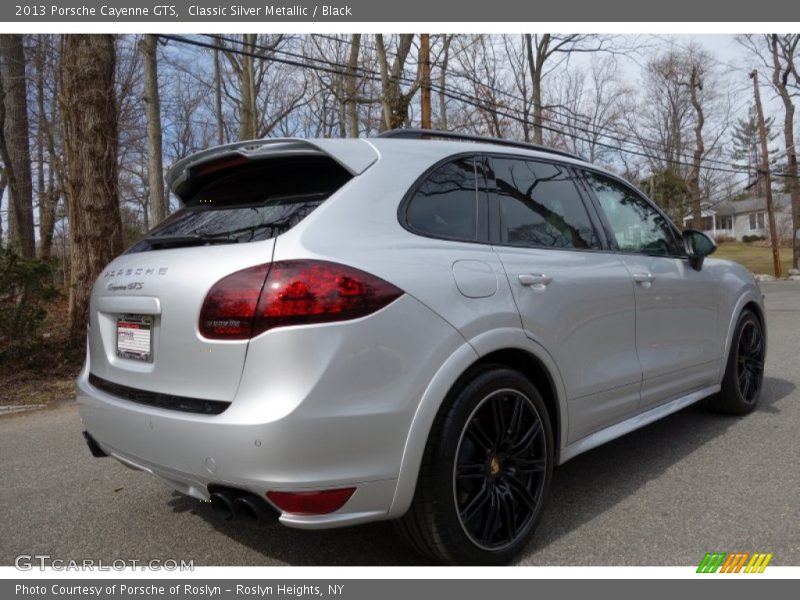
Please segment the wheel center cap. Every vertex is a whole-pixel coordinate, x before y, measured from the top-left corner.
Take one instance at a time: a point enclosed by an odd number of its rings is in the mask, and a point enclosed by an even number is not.
[[[489,471],[492,476],[497,476],[501,469],[501,462],[497,456],[493,456],[489,463]]]

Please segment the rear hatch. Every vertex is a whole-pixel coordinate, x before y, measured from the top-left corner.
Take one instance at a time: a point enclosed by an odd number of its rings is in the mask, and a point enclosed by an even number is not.
[[[311,142],[299,140],[271,140],[216,148],[185,159],[173,167],[167,179],[183,206],[107,266],[92,291],[89,336],[89,363],[92,383],[114,394],[135,400],[140,392],[155,392],[146,398],[161,406],[169,398],[230,402],[236,394],[247,350],[248,340],[207,340],[199,331],[199,316],[207,294],[217,281],[239,270],[271,262],[276,237],[295,226],[378,158],[372,148],[363,141],[322,140]]]

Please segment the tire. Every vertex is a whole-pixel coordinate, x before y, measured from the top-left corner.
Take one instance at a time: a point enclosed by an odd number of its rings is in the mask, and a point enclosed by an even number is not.
[[[467,565],[499,565],[508,563],[522,551],[538,525],[550,486],[554,460],[553,437],[548,413],[541,396],[533,384],[519,372],[505,367],[495,366],[481,370],[451,393],[436,418],[427,443],[411,508],[396,524],[401,536],[423,555],[443,563]]]
[[[708,399],[708,406],[718,412],[734,415],[743,415],[752,412],[756,407],[760,398],[763,386],[763,374],[766,345],[761,322],[751,310],[744,310],[739,319],[732,340],[720,393]]]

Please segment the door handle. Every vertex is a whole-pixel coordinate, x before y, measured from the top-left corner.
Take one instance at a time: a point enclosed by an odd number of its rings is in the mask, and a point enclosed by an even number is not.
[[[646,273],[633,273],[632,277],[634,281],[647,287],[655,280],[655,276],[648,272]]]
[[[518,278],[520,282],[523,286],[546,286],[552,282],[552,277],[545,274],[520,274]]]

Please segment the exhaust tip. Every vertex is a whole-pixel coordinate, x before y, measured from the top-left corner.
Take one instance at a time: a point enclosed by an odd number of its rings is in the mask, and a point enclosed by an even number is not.
[[[234,516],[233,500],[226,494],[221,492],[215,492],[210,495],[211,504],[213,511],[226,520],[232,520]]]
[[[236,516],[243,518],[245,520],[253,522],[260,520],[264,509],[258,505],[259,497],[239,496],[233,502],[233,510]]]

